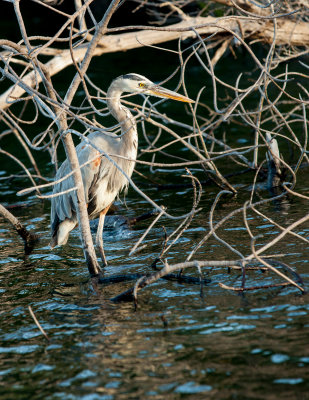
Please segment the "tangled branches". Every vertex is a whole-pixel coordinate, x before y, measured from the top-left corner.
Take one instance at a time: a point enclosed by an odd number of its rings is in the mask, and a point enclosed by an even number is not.
[[[41,171],[42,167],[36,160],[36,153],[45,152],[45,163],[52,161],[56,170],[58,146],[62,142],[71,165],[71,173],[74,179],[82,244],[89,272],[98,276],[100,269],[92,242],[80,167],[74,145],[73,136],[86,142],[88,133],[99,131],[107,134],[119,132],[119,126],[105,127],[108,111],[106,105],[106,93],[92,79],[87,70],[93,56],[147,46],[150,51],[172,54],[178,64],[164,80],[177,89],[192,97],[195,90],[196,103],[187,107],[187,115],[176,119],[162,113],[162,100],[153,104],[146,98],[142,104],[137,104],[130,98],[124,98],[122,102],[131,110],[143,136],[144,144],[141,148],[137,165],[142,166],[149,176],[163,172],[181,179],[185,167],[193,188],[192,209],[183,215],[178,215],[160,206],[131,180],[130,185],[153,206],[159,210],[159,214],[139,241],[132,248],[131,255],[139,247],[150,229],[164,217],[180,223],[165,239],[164,245],[156,263],[162,260],[164,268],[153,275],[141,279],[130,293],[135,295],[138,289],[173,271],[193,266],[199,270],[211,265],[234,267],[242,270],[242,286],[236,290],[245,290],[246,271],[251,268],[269,269],[291,284],[303,291],[302,284],[281,271],[292,273],[290,267],[281,262],[268,258],[266,252],[289,234],[308,245],[308,240],[294,230],[309,221],[307,213],[285,226],[278,224],[274,217],[261,213],[260,205],[288,196],[309,199],[297,189],[299,169],[308,167],[308,126],[306,107],[309,103],[307,58],[309,41],[308,6],[305,1],[266,1],[220,0],[205,3],[205,8],[196,6],[195,2],[181,0],[172,2],[138,0],[132,12],[143,11],[148,13],[150,21],[148,25],[131,25],[109,28],[109,21],[121,5],[119,0],[113,0],[99,19],[93,12],[93,0],[75,3],[77,8],[71,13],[61,10],[61,2],[35,0],[45,11],[65,21],[51,36],[40,34],[29,36],[19,0],[11,0],[22,39],[18,42],[1,38],[0,71],[7,88],[0,96],[1,140],[10,135],[20,143],[26,155],[22,160],[17,153],[1,149],[1,157],[8,157],[18,164],[20,171],[16,177],[28,176],[31,186],[24,189],[24,193],[35,190],[39,198],[50,198],[50,193],[42,195],[41,190],[50,190],[54,184]],[[193,242],[190,254],[182,256],[184,261],[171,266],[166,262],[170,250],[201,212],[200,203],[204,182],[212,182],[219,189],[209,215],[209,230],[197,244]],[[242,205],[215,223],[214,216],[217,205],[223,196],[236,194],[240,189],[233,181],[235,174],[250,175],[250,196]],[[250,244],[246,255],[219,236],[218,229],[228,223],[234,215],[241,213]],[[257,238],[249,224],[248,212],[265,219],[281,230],[276,237],[256,250]],[[229,261],[195,259],[201,246],[206,246],[209,238],[215,239],[237,257]],[[56,87],[54,76],[70,65],[74,66],[74,73],[65,93]],[[263,181],[271,194],[257,197],[257,181]],[[155,46],[171,40],[179,41],[170,49]],[[245,63],[234,68],[231,60],[242,57]],[[82,101],[76,94],[80,87],[83,93]],[[149,129],[157,134],[148,135]],[[100,154],[107,158],[111,154]]]

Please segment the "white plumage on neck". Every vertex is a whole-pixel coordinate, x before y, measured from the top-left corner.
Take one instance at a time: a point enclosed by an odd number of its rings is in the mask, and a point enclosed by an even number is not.
[[[128,92],[133,91],[133,88],[128,85],[123,77],[119,77],[112,82],[107,92],[107,105],[111,113],[116,120],[120,123],[121,129],[121,140],[122,146],[120,146],[121,151],[121,155],[126,156],[130,158],[136,158],[137,153],[138,137],[136,124],[134,119],[129,109],[122,105],[121,101],[121,97],[124,92]]]

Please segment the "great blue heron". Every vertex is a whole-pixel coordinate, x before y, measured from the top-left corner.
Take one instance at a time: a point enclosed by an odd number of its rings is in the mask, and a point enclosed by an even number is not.
[[[105,216],[109,208],[120,191],[128,186],[128,181],[122,172],[111,162],[105,157],[98,150],[110,155],[120,168],[128,177],[132,175],[137,154],[138,140],[136,123],[130,111],[121,104],[121,95],[125,92],[154,96],[162,98],[168,98],[184,102],[194,102],[187,97],[159,86],[155,84],[143,76],[134,73],[130,73],[119,77],[113,80],[107,92],[107,105],[110,112],[121,125],[121,135],[112,134],[105,134],[101,132],[94,132],[88,135],[89,142],[94,145],[82,143],[75,147],[80,165],[92,161],[81,168],[89,218],[93,219],[99,216],[99,224],[97,232],[96,243],[99,249],[103,263],[106,264],[102,239],[102,234]],[[54,185],[53,193],[69,192],[52,198],[51,205],[51,221],[52,239],[50,244],[51,248],[66,243],[70,232],[77,226],[78,222],[76,213],[77,207],[74,191],[68,192],[69,189],[74,187],[72,175],[66,179]],[[56,180],[63,178],[71,172],[69,161],[65,160],[56,174]]]

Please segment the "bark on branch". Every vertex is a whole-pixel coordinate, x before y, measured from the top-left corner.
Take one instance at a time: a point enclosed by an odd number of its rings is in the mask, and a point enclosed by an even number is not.
[[[195,38],[196,36],[194,29],[201,35],[210,35],[212,34],[232,36],[231,32],[241,32],[243,39],[259,41],[269,43],[273,41],[274,30],[272,20],[262,18],[258,20],[253,18],[232,16],[220,19],[208,16],[210,17],[202,17],[190,18],[173,25],[167,26],[163,28],[131,27],[139,30],[139,31],[120,33],[101,37],[96,47],[91,54],[94,56],[99,56],[106,53],[118,52],[161,43],[179,39]],[[276,44],[281,45],[287,44],[291,46],[309,46],[309,25],[305,22],[295,22],[283,17],[277,19]],[[46,68],[51,76],[56,74],[65,68],[73,64],[72,56],[70,50],[49,49],[41,51],[41,54],[55,54],[53,58],[45,64]],[[20,85],[14,85],[0,96],[0,109],[5,109],[10,106],[11,102],[20,97],[26,92]],[[35,82],[40,83],[42,77],[33,70],[23,78],[23,82],[28,86],[33,87]],[[85,44],[73,50],[74,58],[76,62],[81,62],[85,57],[89,44]]]
[[[31,252],[35,244],[39,239],[37,235],[33,233],[28,231],[24,225],[12,214],[1,204],[0,205],[0,213],[6,220],[10,222],[16,231],[20,236],[23,239],[25,248],[25,253],[28,254]]]

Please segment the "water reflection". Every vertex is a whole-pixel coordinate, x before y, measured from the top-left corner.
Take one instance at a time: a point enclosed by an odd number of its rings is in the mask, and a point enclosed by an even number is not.
[[[0,319],[0,399],[129,399],[232,398],[305,399],[308,391],[306,378],[309,362],[306,330],[309,326],[307,297],[298,295],[297,289],[290,288],[255,291],[242,296],[225,291],[218,286],[219,282],[236,285],[241,278],[237,270],[228,274],[227,269],[213,268],[204,271],[205,276],[211,278],[211,283],[204,288],[204,299],[200,298],[200,286],[161,281],[142,291],[139,296],[139,308],[135,313],[132,304],[113,304],[108,300],[131,286],[131,282],[93,288],[85,267],[77,233],[73,234],[67,247],[49,252],[48,209],[42,212],[41,204],[27,210],[25,221],[41,234],[42,239],[35,251],[26,258],[23,252],[23,243],[12,232],[4,221],[0,221],[0,286],[1,300]],[[111,223],[104,238],[110,264],[106,270],[106,275],[135,272],[147,273],[162,244],[162,230],[159,225],[146,239],[147,248],[143,252],[128,256],[132,244],[144,231],[144,225],[131,229]],[[169,255],[170,262],[179,261],[179,254],[188,254],[208,229],[208,213],[203,210],[197,223],[191,227]],[[299,241],[290,236],[272,251],[285,254],[284,261],[298,266],[298,272],[306,279],[309,253]],[[224,228],[220,234],[246,253],[249,243],[240,215]],[[198,251],[197,258],[225,259],[229,255],[219,242],[211,240]],[[253,215],[249,215],[250,225],[264,235],[259,246],[278,230],[270,223]],[[289,215],[277,210],[276,221],[285,225],[307,206],[300,198],[289,205]],[[273,282],[273,276],[252,270],[247,277],[247,286]],[[132,194],[127,210],[121,209],[127,216],[141,215],[146,205]],[[29,304],[50,339],[50,343],[42,336],[28,312]],[[216,218],[220,218],[240,202],[241,198],[218,207]],[[304,225],[298,233],[307,237],[309,229]],[[264,207],[263,212],[274,211],[271,204]],[[164,221],[167,231],[174,228]],[[209,210],[209,203],[204,203],[204,210]]]
[[[294,315],[292,322],[290,312],[309,310],[302,304],[275,304],[264,307],[251,306],[247,309],[238,308],[239,304],[234,296],[228,294],[222,302],[219,297],[210,296],[208,305],[201,308],[198,296],[192,298],[192,293],[186,297],[173,299],[161,300],[158,306],[154,296],[143,303],[143,309],[133,314],[131,305],[124,304],[119,307],[111,304],[101,304],[101,300],[93,297],[74,297],[74,290],[71,297],[53,297],[37,303],[35,312],[52,341],[47,345],[23,307],[10,311],[7,316],[14,315],[11,326],[7,325],[5,330],[11,330],[10,334],[1,334],[2,346],[0,350],[2,374],[5,378],[7,393],[22,394],[26,390],[33,394],[39,388],[41,398],[82,398],[91,394],[116,398],[137,398],[185,395],[206,393],[215,399],[219,388],[223,396],[241,391],[249,398],[252,390],[264,395],[274,382],[289,392],[285,385],[304,385],[303,373],[309,359],[304,354],[307,339],[298,326],[302,321],[303,315]],[[171,311],[166,316],[169,326],[165,329],[159,316],[165,306]],[[263,388],[254,378],[257,366],[263,369]],[[20,387],[13,387],[18,376]],[[16,319],[18,315],[20,323],[18,329]],[[50,383],[45,386],[40,385],[42,381]],[[283,326],[288,325],[289,335]],[[240,366],[246,365],[246,372]]]

